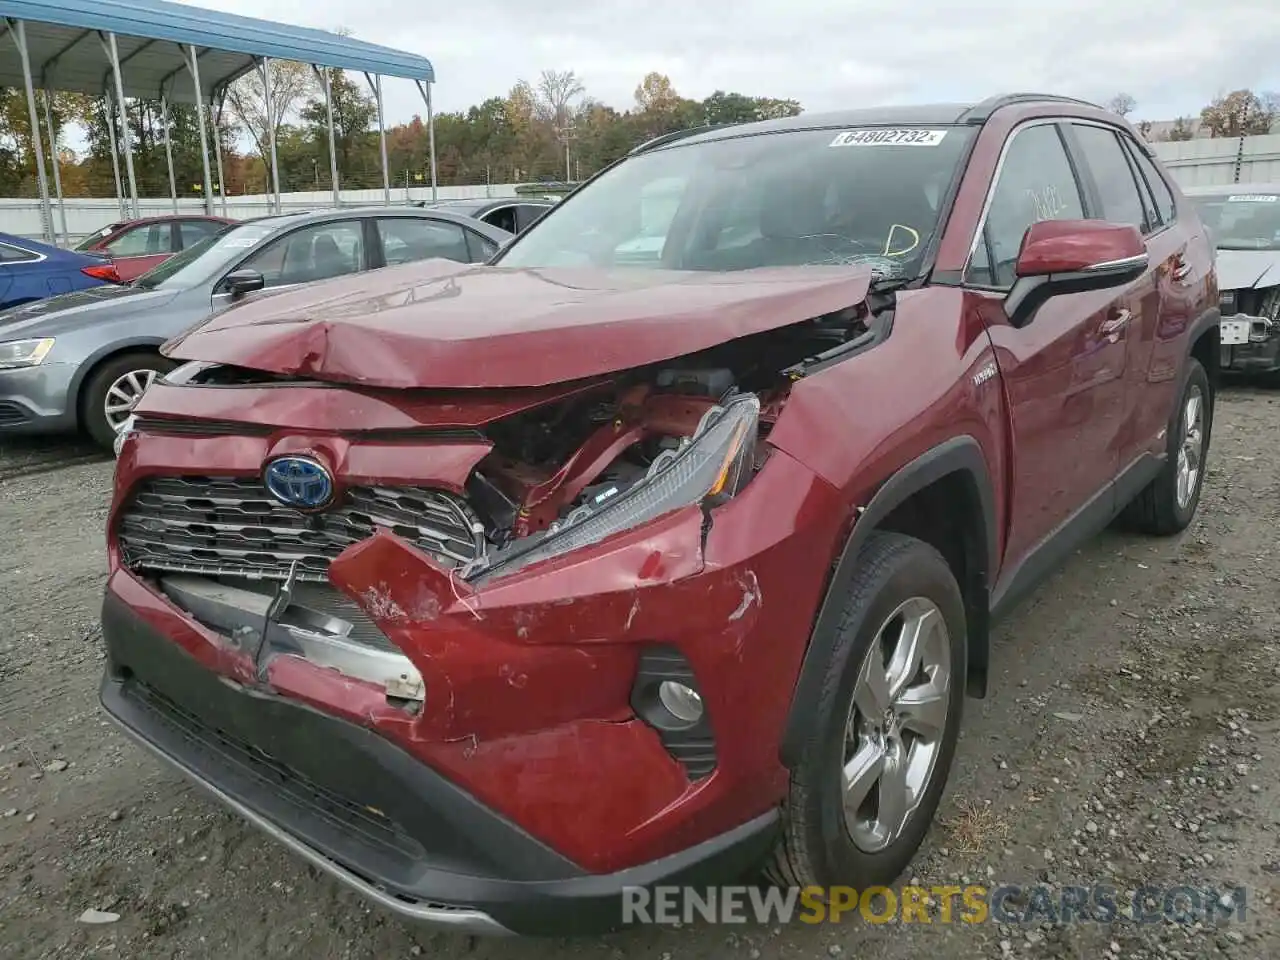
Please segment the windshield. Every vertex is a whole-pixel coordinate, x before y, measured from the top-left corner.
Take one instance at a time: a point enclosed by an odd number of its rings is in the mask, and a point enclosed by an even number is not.
[[[277,227],[258,223],[245,223],[228,226],[218,233],[204,239],[166,260],[134,281],[132,286],[143,289],[188,289],[210,280],[249,249],[276,232]]]
[[[684,270],[731,271],[763,267],[871,262],[883,277],[913,277],[938,222],[941,204],[972,131],[968,127],[802,131],[755,135],[691,144],[676,144],[625,160],[550,210],[493,262],[505,267],[597,266]]]
[[[1219,250],[1280,250],[1280,194],[1255,193],[1251,194],[1233,194],[1225,193],[1190,197],[1196,205],[1201,218]]]

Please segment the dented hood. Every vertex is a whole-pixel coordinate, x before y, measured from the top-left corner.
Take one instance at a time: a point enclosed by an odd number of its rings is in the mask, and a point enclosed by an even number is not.
[[[215,315],[163,349],[169,358],[229,364],[268,372],[388,388],[478,388],[535,387],[590,377],[675,358],[740,337],[793,324],[863,302],[873,277],[869,268],[858,266],[804,266],[721,273],[650,270],[512,269],[432,260],[333,280],[249,302]]]

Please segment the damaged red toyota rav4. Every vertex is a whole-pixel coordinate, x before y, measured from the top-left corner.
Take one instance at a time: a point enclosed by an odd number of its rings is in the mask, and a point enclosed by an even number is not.
[[[981,103],[814,115],[659,138],[594,178],[483,266],[432,260],[350,276],[231,306],[165,348],[182,365],[149,388],[122,443],[110,520],[103,705],[125,729],[299,855],[400,915],[476,931],[546,933],[615,926],[628,887],[736,881],[762,867],[774,884],[864,887],[893,880],[914,855],[940,802],[967,696],[985,695],[990,624],[1081,543],[1116,519],[1155,536],[1184,530],[1197,510],[1214,409],[1218,300],[1211,250],[1194,212],[1126,122],[1093,106],[1050,96],[1012,95]]]

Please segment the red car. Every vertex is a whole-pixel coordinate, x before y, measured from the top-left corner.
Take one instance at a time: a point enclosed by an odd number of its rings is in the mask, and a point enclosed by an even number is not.
[[[857,887],[891,882],[911,860],[940,802],[967,697],[986,693],[990,623],[1112,520],[1156,536],[1184,530],[1198,508],[1214,408],[1219,312],[1213,255],[1195,211],[1124,119],[1075,100],[1017,94],[979,103],[812,115],[659,138],[591,180],[483,266],[429,261],[321,283],[228,309],[165,348],[185,364],[149,389],[123,442],[110,514],[103,705],[128,731],[298,854],[396,913],[474,930],[540,933],[617,925],[627,890],[656,884],[730,882],[764,865],[777,884]]]
[[[220,217],[183,215],[148,218],[111,223],[92,234],[75,247],[76,251],[101,253],[110,257],[122,282],[131,282],[180,251],[216,234],[235,220]]]

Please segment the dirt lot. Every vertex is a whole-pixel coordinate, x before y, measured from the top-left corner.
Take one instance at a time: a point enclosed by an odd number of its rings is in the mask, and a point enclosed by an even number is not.
[[[414,930],[380,914],[242,825],[115,732],[99,714],[95,692],[103,658],[95,622],[105,567],[100,539],[112,466],[80,445],[10,444],[0,450],[0,584],[0,957],[230,957],[385,958],[419,956],[540,960],[558,955],[675,960],[712,957],[1017,958],[1272,958],[1280,956],[1280,638],[1276,572],[1280,567],[1280,393],[1236,387],[1222,395],[1200,518],[1182,538],[1159,542],[1110,533],[1085,549],[996,635],[993,696],[972,704],[943,816],[910,872],[920,883],[1110,884],[1125,892],[1145,885],[1247,888],[1245,923],[1054,924],[870,924],[654,928],[574,942],[490,941]],[[91,925],[77,921],[88,908],[119,914],[113,923]]]

